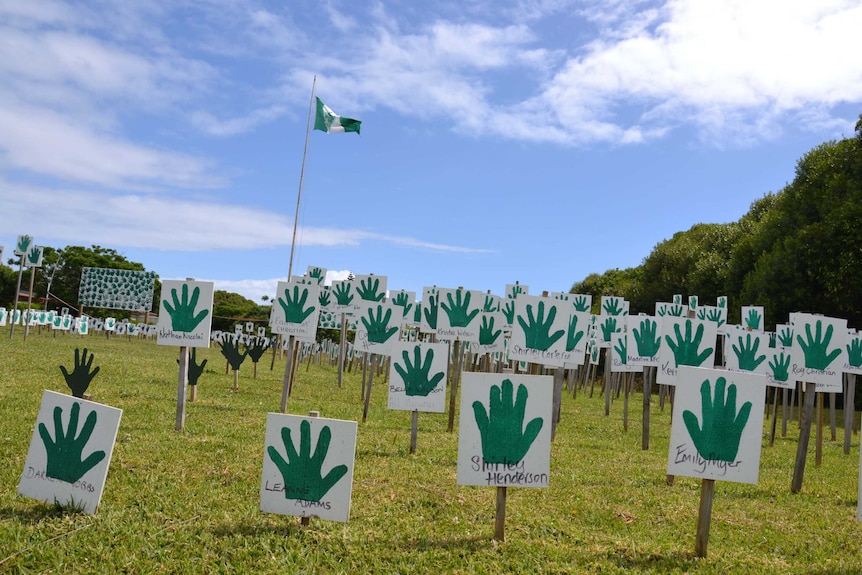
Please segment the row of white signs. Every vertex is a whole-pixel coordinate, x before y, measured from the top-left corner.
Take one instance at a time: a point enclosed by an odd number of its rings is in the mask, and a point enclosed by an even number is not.
[[[461,399],[457,469],[457,484],[516,487],[549,487],[553,379],[548,376],[465,373]],[[680,369],[668,459],[668,474],[754,483],[758,478],[765,381],[761,375],[684,367]],[[357,422],[271,413],[267,417],[259,506],[264,512],[346,521],[349,517],[357,433]],[[74,503],[87,513],[95,513],[100,502],[122,413],[119,409],[48,391],[44,394],[19,486],[19,494],[47,502]],[[430,385],[441,367],[433,358],[444,355],[443,344],[440,348],[420,346],[405,351],[410,377]],[[67,444],[75,438],[74,450]]]

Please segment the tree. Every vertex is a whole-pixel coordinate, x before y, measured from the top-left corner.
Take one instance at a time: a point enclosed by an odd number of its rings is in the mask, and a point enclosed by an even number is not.
[[[256,320],[260,321],[268,320],[270,313],[270,306],[259,305],[239,294],[222,290],[215,290],[213,300],[213,318],[212,329],[227,331],[233,330],[233,326],[237,321]]]

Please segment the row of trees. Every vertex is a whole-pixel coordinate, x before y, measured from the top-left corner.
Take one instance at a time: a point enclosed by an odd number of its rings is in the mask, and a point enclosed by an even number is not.
[[[36,269],[34,292],[36,298],[44,298],[50,289],[51,297],[48,303],[52,310],[65,306],[78,307],[78,292],[83,267],[92,267],[146,271],[143,264],[131,261],[113,249],[94,245],[90,247],[78,246],[67,246],[63,248],[44,247],[43,267]],[[231,330],[237,319],[269,320],[270,305],[260,305],[238,294],[217,289],[214,293],[213,329]],[[17,260],[10,259],[7,266],[0,265],[0,304],[10,309],[14,304],[18,275]],[[98,316],[128,317],[128,313],[115,310],[87,309],[88,313]],[[161,283],[157,278],[151,311],[158,314],[160,303]],[[29,290],[29,271],[25,271],[22,281],[22,292]]]
[[[862,327],[862,155],[862,118],[860,114],[855,137],[821,144],[808,152],[798,161],[793,181],[777,193],[769,193],[752,204],[748,212],[735,222],[723,224],[698,224],[656,245],[640,266],[590,275],[572,286],[571,293],[623,296],[631,302],[631,313],[653,313],[656,301],[669,301],[674,293],[698,295],[702,303],[714,303],[718,296],[727,294],[731,303],[729,321],[738,323],[740,305],[764,305],[768,327],[785,322],[790,312],[802,311],[846,318],[853,327]]]

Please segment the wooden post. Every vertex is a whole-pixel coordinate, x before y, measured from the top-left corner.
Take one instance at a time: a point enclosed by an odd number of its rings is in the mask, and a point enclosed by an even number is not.
[[[507,487],[503,486],[501,487],[497,487],[495,516],[495,532],[494,539],[501,542],[505,541],[505,523],[506,509]]]
[[[14,304],[11,311],[10,324],[10,339],[12,339],[14,335],[15,321],[15,313],[18,309],[19,297],[24,265],[24,254],[22,253],[20,257],[19,266],[19,271],[15,293]],[[54,330],[54,334],[56,337],[56,330]]]
[[[450,397],[448,423],[447,431],[451,433],[454,429],[454,424],[456,404],[456,399],[458,388],[458,384],[462,366],[462,358],[460,340],[456,339],[454,343],[453,351],[455,362],[454,366],[449,371],[451,375],[450,382]]]
[[[711,518],[712,506],[714,495],[715,480],[711,479],[702,479],[701,495],[699,509],[696,537],[695,550],[697,556],[703,558],[707,556],[708,543]]]
[[[823,421],[824,399],[824,393],[821,392],[817,397],[817,424],[816,431],[815,466],[819,467],[822,463],[823,435]]]
[[[643,369],[643,411],[642,434],[642,450],[649,450],[650,428],[650,411],[652,378],[655,373],[654,368],[646,365]]]
[[[624,411],[623,416],[624,432],[627,432],[628,428],[628,420],[629,386],[629,381],[631,378],[631,372],[623,373],[623,384],[624,388],[623,392],[624,396]]]
[[[367,388],[365,394],[364,408],[363,411],[362,422],[365,423],[369,409],[371,392],[376,364],[377,354],[371,354],[369,370],[368,371],[368,379]]]
[[[559,422],[561,409],[561,404],[565,371],[564,367],[556,367],[553,378],[553,397],[551,439],[552,443],[555,438],[557,426]]]
[[[778,412],[778,404],[779,388],[773,388],[773,402],[772,417],[770,439],[770,447],[774,446],[774,441],[776,432]]]
[[[343,374],[346,355],[346,338],[347,324],[346,313],[341,313],[341,322],[340,339],[338,357],[338,367],[337,371],[338,379],[338,387],[342,389],[343,381]]]
[[[188,347],[181,345],[179,353],[179,368],[178,381],[177,404],[175,427],[175,431],[181,431],[184,427],[184,423],[186,412],[186,386],[188,378]]]
[[[802,413],[800,419],[800,435],[797,447],[797,453],[794,468],[791,489],[791,493],[798,493],[802,486],[806,461],[816,394],[814,383],[809,382],[805,384],[804,398],[802,408]]]
[[[856,374],[845,374],[846,386],[846,390],[844,396],[844,454],[850,454],[850,445],[854,419],[855,407],[855,392]]]
[[[35,273],[35,267],[31,265],[30,269],[31,273],[30,281],[29,294],[27,308],[27,318],[25,322],[24,331],[24,341],[26,341],[29,333],[30,318],[33,296]]]
[[[290,390],[292,369],[292,362],[293,356],[292,351],[295,340],[295,336],[291,335],[288,342],[289,350],[290,351],[287,355],[285,374],[283,380],[283,388],[280,409],[281,413],[286,413],[288,399]]]
[[[782,437],[786,437],[787,431],[787,424],[789,412],[788,408],[789,390],[785,387],[782,391]]]
[[[304,526],[309,526],[311,518],[309,517],[302,517],[301,520],[301,525]],[[308,417],[313,418],[319,417],[319,411],[310,411]]]
[[[836,441],[836,436],[837,432],[836,427],[836,410],[835,405],[836,399],[836,395],[834,392],[830,392],[829,395],[830,425],[831,435],[831,441]]]
[[[412,414],[411,429],[410,445],[410,449],[409,453],[414,454],[416,450],[417,443],[418,427],[418,410],[413,410]]]

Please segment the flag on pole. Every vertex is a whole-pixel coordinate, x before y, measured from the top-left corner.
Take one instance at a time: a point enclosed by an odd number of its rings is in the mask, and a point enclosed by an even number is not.
[[[336,133],[353,132],[360,133],[361,121],[340,116],[336,114],[318,98],[316,96],[316,113],[314,129],[323,131],[327,133]]]

